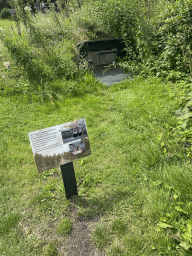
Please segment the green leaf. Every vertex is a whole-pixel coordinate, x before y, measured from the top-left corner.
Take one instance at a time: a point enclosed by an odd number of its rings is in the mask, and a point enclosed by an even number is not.
[[[159,222],[157,225],[162,228],[172,228],[174,227],[168,224],[163,222]]]
[[[192,226],[190,222],[188,222],[187,225],[187,231],[189,235],[190,233],[192,238]]]
[[[178,198],[178,194],[174,194],[173,198],[176,200]]]
[[[85,160],[83,159],[82,158],[80,164],[83,165],[84,165]]]
[[[180,244],[180,246],[186,250],[187,250],[192,247],[190,246],[192,245],[188,245],[190,244],[185,241],[182,241]]]
[[[182,206],[176,206],[175,209],[180,212],[187,214],[187,212],[180,207]]]
[[[153,183],[155,186],[158,186],[162,184],[162,182],[161,181],[157,181]]]
[[[188,224],[192,226],[192,220],[190,219],[188,219]]]
[[[172,190],[173,188],[173,187],[166,184],[165,183],[165,187],[164,185],[165,189]]]
[[[185,120],[192,117],[192,113],[190,113],[192,112],[181,115],[181,119],[184,120]]]

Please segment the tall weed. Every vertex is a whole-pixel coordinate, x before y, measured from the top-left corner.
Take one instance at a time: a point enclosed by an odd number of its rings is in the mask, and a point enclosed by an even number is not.
[[[22,29],[21,33],[17,33],[17,31],[13,31],[12,35],[5,32],[1,33],[0,37],[18,66],[23,70],[28,80],[32,83],[38,84],[42,84],[55,78],[64,77],[67,79],[73,78],[79,75],[80,71],[78,68],[78,64],[77,51],[73,42],[64,40],[64,38],[57,37],[57,41],[55,43],[51,37],[51,39],[46,36],[44,31],[40,27],[35,24],[35,19],[27,12],[23,13],[19,11],[20,19],[25,26]],[[58,36],[63,35],[63,30],[62,32],[60,27]]]

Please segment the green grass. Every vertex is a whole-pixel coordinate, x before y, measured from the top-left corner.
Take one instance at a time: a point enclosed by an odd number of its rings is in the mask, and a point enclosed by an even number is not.
[[[191,255],[191,249],[186,250],[188,246],[192,244],[192,197],[191,161],[186,157],[186,150],[181,136],[174,131],[178,124],[174,114],[186,93],[184,85],[164,83],[155,78],[144,79],[140,78],[109,87],[102,86],[89,71],[77,78],[68,80],[64,78],[46,82],[42,87],[38,84],[32,85],[23,76],[23,72],[11,61],[11,69],[6,69],[3,63],[12,59],[4,47],[0,47],[0,110],[0,255],[50,255],[62,255],[61,246],[77,221],[87,219],[92,229],[92,242],[108,255],[139,255],[184,255]],[[74,162],[77,183],[83,180],[78,189],[78,196],[66,201],[60,167],[38,174],[27,134],[33,131],[76,120],[81,118],[85,118],[87,125],[92,155]],[[59,26],[53,26],[54,16],[37,15],[37,23],[42,25],[44,32],[51,44],[57,44],[66,45],[68,50],[75,43],[89,39],[95,36],[91,29],[78,34],[78,28],[79,16],[75,13],[66,19],[61,15],[57,21],[61,23],[63,30]],[[0,19],[0,27],[10,29],[10,21]],[[81,9],[82,21],[86,21],[86,10]],[[61,34],[72,42],[62,41],[58,38]],[[185,242],[180,244],[177,240],[173,239],[173,235]]]
[[[56,230],[57,234],[62,235],[60,236],[65,236],[69,234],[72,228],[72,222],[69,218],[65,218],[61,220],[58,225]]]
[[[46,245],[48,246],[45,246],[44,250],[42,255],[45,256],[57,256],[58,254],[58,252],[56,246],[54,242],[51,242]]]
[[[0,254],[11,255],[59,255],[59,244],[70,231],[77,218],[100,218],[92,233],[92,241],[109,255],[191,255],[170,237],[166,229],[160,229],[157,224],[162,221],[171,225],[180,230],[181,234],[186,233],[187,222],[191,217],[192,213],[191,200],[191,189],[192,185],[191,172],[192,168],[189,162],[185,157],[183,146],[179,142],[179,138],[172,131],[171,127],[175,127],[177,123],[173,115],[173,110],[177,108],[178,102],[182,94],[181,87],[164,84],[153,77],[145,80],[139,79],[110,87],[99,87],[97,91],[78,97],[70,97],[58,100],[56,104],[23,101],[22,96],[14,97],[1,97],[0,128],[0,169],[0,194],[1,202],[0,213],[1,221]],[[74,162],[77,183],[86,176],[83,182],[78,189],[79,195],[72,200],[66,200],[61,174],[59,168],[52,169],[41,174],[37,172],[28,137],[29,132],[74,120],[85,118],[87,125],[92,155]],[[71,207],[76,211],[71,219],[70,211]]]
[[[0,19],[0,28],[7,30],[7,29],[11,29],[11,25],[12,27],[15,23],[15,22],[8,19]]]

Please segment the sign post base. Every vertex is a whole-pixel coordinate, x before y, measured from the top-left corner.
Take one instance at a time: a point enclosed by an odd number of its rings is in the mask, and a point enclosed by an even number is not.
[[[61,171],[62,175],[62,177],[65,189],[66,198],[68,199],[74,195],[78,195],[76,180],[75,175],[73,164],[73,162],[70,162],[60,166]]]

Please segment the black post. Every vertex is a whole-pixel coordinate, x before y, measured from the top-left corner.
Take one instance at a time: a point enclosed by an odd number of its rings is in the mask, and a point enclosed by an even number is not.
[[[75,175],[73,164],[73,162],[71,162],[60,166],[61,171],[64,185],[65,189],[66,198],[68,199],[72,196],[74,195],[78,195],[76,180]]]

